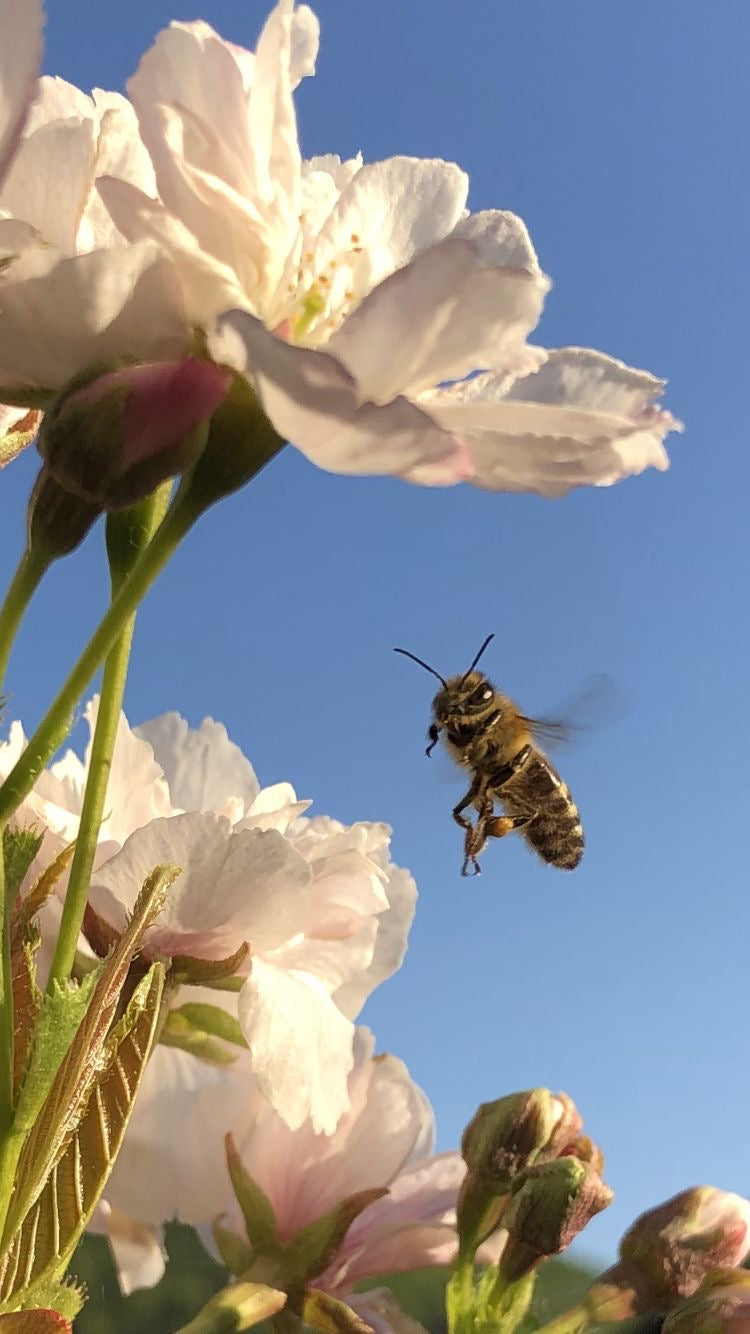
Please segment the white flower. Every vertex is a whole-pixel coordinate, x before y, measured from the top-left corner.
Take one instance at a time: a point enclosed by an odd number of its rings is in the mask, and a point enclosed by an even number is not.
[[[454,164],[397,157],[370,165],[330,157],[301,161],[291,91],[313,64],[318,28],[308,8],[281,0],[266,22],[255,56],[221,40],[206,24],[176,24],[161,34],[128,86],[154,164],[160,200],[122,181],[101,180],[98,185],[121,231],[134,242],[157,237],[180,267],[193,320],[209,329],[213,355],[250,377],[277,431],[324,468],[347,473],[393,473],[424,484],[448,484],[465,478],[488,489],[531,490],[555,496],[580,483],[606,484],[649,466],[666,467],[662,438],[677,423],[653,405],[663,383],[594,352],[566,349],[550,354],[554,370],[545,374],[546,351],[527,347],[524,340],[539,318],[547,284],[521,219],[502,211],[466,214],[467,178]],[[305,62],[299,60],[299,33],[305,34]]]
[[[90,894],[90,904],[102,922],[121,932],[143,881],[158,863],[182,867],[161,917],[144,936],[145,957],[183,955],[213,960],[229,957],[247,941],[251,951],[245,984],[239,995],[239,1014],[261,1090],[293,1127],[311,1115],[318,1130],[332,1130],[348,1105],[347,1078],[352,1066],[353,1021],[372,990],[401,966],[417,891],[412,877],[389,860],[390,829],[382,824],[358,823],[348,828],[328,818],[307,819],[291,785],[283,782],[262,790],[249,763],[221,725],[208,718],[194,731],[174,712],[131,732],[124,715],[120,719]],[[41,774],[15,822],[45,830],[45,839],[28,875],[24,889],[77,834],[90,750],[82,761],[71,751]],[[22,727],[15,723],[0,750],[0,778],[10,771],[24,744]],[[92,730],[96,719],[96,700],[84,714]]]

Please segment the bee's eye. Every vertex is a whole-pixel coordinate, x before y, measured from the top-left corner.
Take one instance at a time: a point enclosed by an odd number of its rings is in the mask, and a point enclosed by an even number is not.
[[[484,704],[493,698],[493,691],[487,682],[483,682],[474,690],[469,698],[469,702],[473,705],[478,706]]]

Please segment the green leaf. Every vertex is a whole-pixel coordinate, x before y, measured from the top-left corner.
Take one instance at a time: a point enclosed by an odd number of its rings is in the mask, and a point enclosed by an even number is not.
[[[22,1151],[16,1176],[16,1184],[5,1226],[3,1244],[15,1233],[42,1191],[81,1117],[94,1087],[100,1080],[109,1031],[132,957],[139,945],[142,935],[163,905],[168,887],[180,872],[176,868],[159,866],[148,877],[136,902],[131,920],[116,947],[97,973],[89,1005]]]
[[[2,848],[5,868],[6,891],[11,901],[14,901],[24,879],[43,841],[44,832],[39,832],[33,827],[21,828],[6,826],[3,830]]]
[[[242,1211],[249,1242],[254,1251],[261,1255],[267,1252],[279,1252],[279,1243],[275,1213],[269,1200],[261,1188],[251,1177],[244,1166],[236,1147],[233,1137],[230,1132],[225,1139],[227,1165],[233,1190]]]
[[[239,1053],[227,1049],[223,1042],[199,1028],[195,1028],[185,1016],[179,1013],[179,1007],[168,1012],[159,1035],[160,1043],[167,1046],[176,1047],[207,1063],[223,1066],[235,1063]]]
[[[78,1286],[72,1279],[60,1281],[46,1281],[35,1287],[27,1302],[28,1309],[33,1307],[53,1310],[71,1322],[82,1309],[85,1299],[85,1289]]]
[[[64,1268],[89,1219],[105,1185],[122,1142],[148,1055],[154,1040],[164,982],[163,966],[156,963],[134,992],[125,1014],[112,1032],[101,1055],[100,1070],[78,1124],[68,1138],[47,1177],[43,1187],[4,1248],[0,1269],[0,1301],[16,1306],[36,1292],[40,1284],[56,1277]],[[19,1172],[23,1173],[24,1159],[22,1155]]]
[[[13,1097],[15,1105],[19,1089],[27,1073],[36,1020],[42,1004],[42,994],[37,986],[35,956],[40,944],[40,935],[37,928],[29,923],[25,939],[16,932],[11,944],[11,971],[14,1023],[14,1042]]]
[[[244,941],[233,954],[223,959],[215,960],[208,960],[185,955],[176,955],[172,957],[171,980],[188,985],[198,985],[222,989],[239,990],[247,979],[234,977],[240,967],[246,960],[250,952],[249,945]]]
[[[244,1273],[249,1267],[253,1258],[253,1253],[246,1240],[226,1227],[216,1220],[212,1226],[212,1231],[221,1260],[228,1270],[234,1275],[238,1276]]]
[[[339,1249],[345,1235],[355,1218],[371,1204],[389,1193],[386,1187],[363,1190],[347,1197],[326,1214],[308,1224],[297,1232],[284,1250],[285,1270],[297,1280],[304,1281],[321,1273]]]
[[[91,972],[80,984],[68,982],[54,982],[51,989],[41,998],[31,1044],[26,1074],[21,1085],[15,1113],[13,1133],[25,1135],[30,1131],[49,1093],[56,1075],[81,1024],[93,992],[96,974]]]
[[[54,1309],[30,1309],[0,1315],[0,1334],[72,1334],[72,1323]]]

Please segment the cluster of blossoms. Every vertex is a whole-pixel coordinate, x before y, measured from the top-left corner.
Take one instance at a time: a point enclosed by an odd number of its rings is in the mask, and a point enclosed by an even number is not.
[[[88,408],[120,388],[131,398],[127,412],[119,408],[121,456],[103,469],[100,437],[96,469],[71,454],[65,422],[42,434],[50,474],[78,496],[113,504],[133,496],[122,474],[170,475],[186,465],[188,427],[209,417],[227,390],[227,369],[249,381],[275,431],[324,468],[348,474],[393,474],[424,485],[448,485],[465,479],[483,488],[559,496],[577,484],[607,485],[650,466],[667,467],[663,438],[677,423],[656,404],[663,382],[592,350],[571,347],[550,351],[527,344],[549,288],[522,220],[508,211],[467,211],[467,175],[454,163],[398,157],[370,164],[329,155],[302,160],[291,93],[315,68],[319,24],[309,7],[279,0],[252,53],[223,40],[205,22],[175,23],[160,34],[128,85],[129,98],[97,89],[90,97],[59,78],[37,78],[41,19],[38,0],[1,0],[0,25],[15,38],[0,45],[0,81],[7,91],[0,128],[0,397],[3,425],[18,446],[34,432],[28,410],[50,407],[75,377],[106,365],[112,372],[83,399]],[[62,416],[75,416],[82,404],[78,385]]]

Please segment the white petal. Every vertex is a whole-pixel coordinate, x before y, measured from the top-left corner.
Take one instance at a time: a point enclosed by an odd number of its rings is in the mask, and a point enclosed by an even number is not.
[[[276,831],[242,830],[235,833],[226,819],[206,812],[195,812],[154,821],[130,836],[119,853],[94,872],[91,889],[91,904],[105,919],[120,929],[144,880],[157,864],[167,863],[183,868],[170,890],[164,910],[145,938],[146,953],[189,954],[204,958],[219,958],[229,955],[247,940],[255,950],[271,950],[301,930],[309,909],[310,868]]]
[[[485,263],[498,267],[506,266],[523,269],[539,277],[543,276],[527,227],[521,218],[511,212],[502,210],[485,210],[461,219],[451,235],[470,240],[477,246]]]
[[[468,476],[466,452],[450,433],[439,430],[425,412],[401,397],[381,407],[362,401],[357,385],[344,368],[328,354],[290,345],[268,332],[260,322],[244,312],[236,310],[221,318],[208,342],[215,359],[248,374],[255,385],[266,412],[279,434],[302,450],[311,461],[328,470],[347,474],[372,475],[393,474],[427,485],[451,485]]]
[[[487,265],[479,242],[450,238],[417,256],[412,263],[381,283],[367,296],[330,340],[328,346],[358,380],[366,397],[382,403],[402,391],[414,392],[489,366],[502,367],[510,360],[515,366],[525,337],[538,321],[548,284],[544,276],[525,269]]]
[[[100,1200],[86,1229],[91,1232],[104,1234],[109,1241],[116,1267],[121,1290],[126,1295],[137,1289],[154,1287],[165,1273],[165,1256],[164,1249],[154,1229],[136,1221],[110,1205],[106,1200]]]
[[[75,254],[78,228],[84,204],[92,182],[95,157],[95,131],[92,106],[87,120],[72,119],[56,121],[41,126],[22,142],[6,177],[0,198],[3,207],[10,215],[29,222],[47,242],[67,254]]]
[[[568,347],[545,351],[544,359],[537,372],[518,379],[505,396],[509,399],[554,404],[570,407],[579,407],[620,417],[637,419],[642,413],[650,411],[661,394],[666,382],[645,371],[635,369],[614,358],[592,349]]]
[[[3,177],[19,141],[29,109],[37,88],[37,76],[42,54],[42,36],[43,12],[40,0],[0,0],[0,31],[4,35],[0,47],[0,182]]]
[[[137,727],[134,734],[149,743],[166,777],[172,802],[184,810],[211,810],[222,814],[224,805],[230,798],[240,798],[248,808],[259,794],[259,785],[251,765],[238,746],[231,742],[224,725],[206,717],[198,729],[192,729],[178,713],[170,712]]]
[[[27,277],[20,261],[10,267],[0,285],[3,318],[0,322],[0,384],[8,387],[27,386],[51,391],[62,386],[77,372],[97,361],[128,355],[140,360],[177,358],[189,351],[191,335],[183,310],[181,293],[173,265],[150,241],[116,250],[102,250],[55,262],[54,254],[50,255],[46,272]]]
[[[347,1079],[353,1063],[352,1049],[353,1027],[342,1015],[316,978],[287,972],[255,957],[252,972],[238,997],[238,1012],[244,1035],[250,1047],[253,1070],[264,1095],[290,1128],[297,1129],[309,1116],[315,1130],[331,1135],[348,1105]]]
[[[290,58],[290,69],[291,87],[296,87],[303,78],[313,75],[318,54],[320,27],[318,18],[306,3],[294,7],[292,22]]]
[[[130,728],[126,717],[122,712],[119,718],[107,792],[104,820],[99,837],[112,840],[121,846],[132,833],[156,818],[170,816],[176,812],[162,769],[155,759],[152,747]],[[88,770],[100,698],[96,696],[87,704],[84,715],[89,725],[91,738],[87,746],[84,764],[84,773]],[[76,758],[71,755],[68,761],[73,767],[73,781],[83,788],[83,775],[79,778],[74,762]]]
[[[386,889],[388,908],[379,914],[377,920],[377,932],[371,961],[366,971],[344,984],[334,992],[334,999],[344,1014],[353,1019],[358,1015],[367,998],[376,987],[399,969],[406,952],[408,935],[416,909],[417,890],[415,882],[409,872],[397,867],[392,867]]]

